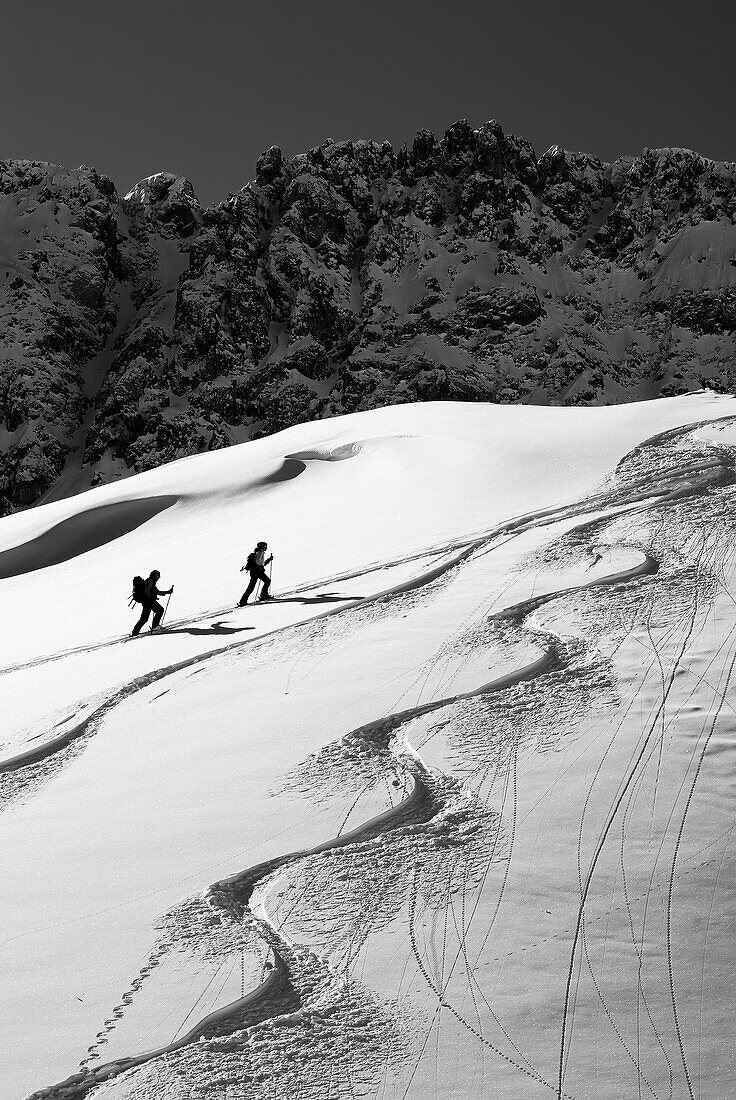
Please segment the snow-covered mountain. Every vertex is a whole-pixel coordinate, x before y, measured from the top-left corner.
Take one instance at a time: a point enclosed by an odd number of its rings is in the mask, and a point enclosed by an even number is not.
[[[220,448],[302,422],[396,403],[453,399],[517,403],[598,405],[689,392],[705,384],[731,392],[736,318],[736,168],[681,149],[650,150],[609,164],[554,147],[538,158],[531,146],[490,122],[476,130],[459,121],[440,139],[422,130],[408,149],[373,141],[330,142],[288,161],[275,146],[260,157],[253,182],[218,206],[202,209],[188,181],[165,173],[153,175],[120,199],[111,181],[90,169],[68,170],[32,161],[0,164],[0,509],[7,512],[145,470],[184,455]]]
[[[1,520],[0,763],[0,1098],[145,1100],[367,1097],[384,1100],[475,1097],[728,1097],[734,1080],[733,1001],[735,884],[733,679],[736,666],[736,413],[730,397],[703,393],[597,409],[454,403],[409,404],[304,424],[253,442],[193,457]],[[173,591],[163,633],[128,638],[136,613],[125,605],[133,574],[156,568]],[[273,552],[274,603],[237,608],[246,553],[263,537]]]

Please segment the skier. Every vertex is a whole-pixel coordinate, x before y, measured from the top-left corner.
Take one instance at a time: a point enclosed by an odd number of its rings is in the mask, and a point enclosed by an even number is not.
[[[158,590],[157,585],[161,573],[157,570],[153,570],[145,582],[143,590],[143,596],[141,600],[142,610],[140,618],[133,628],[131,636],[137,636],[152,612],[154,616],[150,630],[154,631],[158,628],[164,612],[163,606],[157,602],[157,597],[163,595],[170,595],[174,589],[173,584],[169,590]]]
[[[266,542],[260,541],[249,555],[246,564],[241,568],[241,572],[247,569],[250,575],[249,583],[238,604],[240,607],[245,606],[258,581],[262,580],[262,587],[259,601],[266,601],[274,598],[269,594],[270,580],[265,570],[265,566],[273,561],[273,554],[265,560],[265,552],[268,548]]]

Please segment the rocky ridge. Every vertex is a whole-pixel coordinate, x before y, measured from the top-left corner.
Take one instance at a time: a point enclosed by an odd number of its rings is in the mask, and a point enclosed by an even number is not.
[[[69,170],[28,160],[0,163],[0,515],[191,454],[229,445],[300,422],[395,403],[436,399],[594,405],[678,394],[704,386],[731,392],[736,376],[736,164],[711,161],[685,149],[648,150],[610,163],[554,147],[538,158],[530,144],[490,122],[475,130],[461,120],[440,137],[421,130],[408,149],[372,141],[331,142],[289,160],[274,146],[258,158],[255,180],[217,206],[202,208],[188,180],[159,172],[119,197],[112,182],[91,168]]]

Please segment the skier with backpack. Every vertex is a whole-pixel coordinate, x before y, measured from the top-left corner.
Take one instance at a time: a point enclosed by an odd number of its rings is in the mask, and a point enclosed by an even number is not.
[[[142,606],[141,616],[131,632],[131,636],[137,636],[153,611],[153,619],[150,630],[155,632],[158,628],[166,609],[157,601],[157,597],[164,595],[172,595],[174,588],[173,584],[169,590],[158,590],[157,583],[161,573],[154,569],[146,580],[139,576],[134,577],[133,584],[132,602],[139,602]]]
[[[250,577],[249,583],[238,604],[239,607],[245,606],[251,594],[254,590],[259,580],[263,583],[258,601],[267,601],[274,598],[269,594],[270,579],[264,567],[273,561],[273,554],[265,560],[265,553],[268,547],[266,542],[260,541],[249,555],[245,565],[241,567],[241,571],[248,570]]]

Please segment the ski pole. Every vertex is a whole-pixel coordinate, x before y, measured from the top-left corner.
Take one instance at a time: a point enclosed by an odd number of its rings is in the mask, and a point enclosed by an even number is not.
[[[164,611],[159,624],[160,627],[162,625],[170,602],[171,596],[173,593],[173,584],[171,591],[168,595],[167,602]]]

